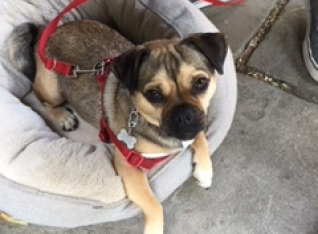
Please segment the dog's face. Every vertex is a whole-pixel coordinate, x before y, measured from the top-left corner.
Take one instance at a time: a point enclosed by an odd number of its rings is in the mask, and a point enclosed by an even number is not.
[[[223,35],[218,33],[206,33],[204,34],[197,34],[182,40],[165,40],[149,42],[130,51],[122,55],[114,61],[114,70],[116,75],[131,92],[133,101],[137,110],[151,124],[159,128],[162,134],[182,140],[187,140],[194,139],[198,133],[204,129],[206,125],[206,116],[208,107],[216,88],[215,79],[215,71],[223,75],[223,65],[227,50],[227,46]]]

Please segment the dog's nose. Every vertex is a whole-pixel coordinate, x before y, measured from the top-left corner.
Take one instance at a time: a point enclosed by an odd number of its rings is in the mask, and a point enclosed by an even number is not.
[[[178,125],[176,126],[179,127],[183,127],[185,128],[191,126],[195,121],[195,111],[191,106],[181,105],[176,107],[173,110],[172,116],[174,124]]]
[[[183,141],[188,140],[194,139],[197,134],[204,129],[205,125],[205,116],[204,112],[197,107],[187,103],[175,106],[168,111],[163,120],[163,125],[166,130],[167,135],[178,139]]]

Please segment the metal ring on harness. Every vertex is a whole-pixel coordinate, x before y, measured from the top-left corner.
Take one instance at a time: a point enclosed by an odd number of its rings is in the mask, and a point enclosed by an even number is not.
[[[54,71],[57,65],[57,60],[55,59],[53,59],[53,65],[51,69],[50,70]]]

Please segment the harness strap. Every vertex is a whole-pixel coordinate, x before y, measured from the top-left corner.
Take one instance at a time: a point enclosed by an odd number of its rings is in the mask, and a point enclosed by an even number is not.
[[[106,124],[104,119],[102,118],[100,121],[100,131],[99,136],[102,142],[108,141],[113,142],[116,147],[129,164],[130,165],[134,168],[139,168],[147,170],[149,170],[159,163],[166,160],[169,156],[169,155],[162,157],[151,159],[146,158],[137,152],[133,150],[131,150],[124,146],[117,138],[109,129]]]
[[[73,9],[82,4],[88,1],[89,0],[74,0],[57,16],[50,22],[44,30],[39,41],[38,47],[37,50],[39,56],[41,60],[44,64],[46,69],[55,71],[57,73],[67,76],[71,75],[73,69],[73,65],[66,63],[62,61],[58,61],[45,56],[45,47],[48,40],[50,36],[56,29],[63,16]]]

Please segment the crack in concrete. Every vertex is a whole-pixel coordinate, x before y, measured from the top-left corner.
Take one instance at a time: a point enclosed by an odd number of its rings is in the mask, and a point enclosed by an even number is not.
[[[294,92],[295,88],[289,83],[270,76],[264,72],[256,69],[252,67],[247,66],[248,61],[258,46],[264,39],[267,34],[275,23],[278,18],[281,14],[283,10],[290,0],[279,0],[274,8],[270,12],[268,16],[262,24],[260,28],[250,41],[248,43],[243,51],[236,60],[236,68],[237,72],[241,73],[269,84],[280,89],[284,91],[298,96],[295,91]]]
[[[244,74],[256,79],[262,81],[280,89],[288,93],[296,95],[295,88],[294,86],[282,80],[272,77],[264,72],[256,69],[252,67],[248,67],[248,66],[244,68]]]

